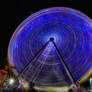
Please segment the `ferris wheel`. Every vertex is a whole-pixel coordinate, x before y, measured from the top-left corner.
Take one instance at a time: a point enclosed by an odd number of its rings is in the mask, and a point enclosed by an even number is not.
[[[9,62],[12,65],[16,66],[17,71],[14,71],[17,76],[18,74],[17,79],[22,76],[22,78],[30,83],[33,83],[35,86],[40,87],[59,87],[68,86],[73,84],[77,85],[77,84],[83,77],[87,75],[90,70],[91,72],[92,66],[92,23],[91,19],[84,14],[77,10],[69,8],[63,7],[56,7],[52,8],[44,9],[33,14],[23,21],[18,27],[15,31],[10,41],[8,52]]]

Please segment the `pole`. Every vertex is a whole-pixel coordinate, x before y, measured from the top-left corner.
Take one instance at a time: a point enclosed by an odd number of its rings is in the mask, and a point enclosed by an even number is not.
[[[64,66],[65,69],[69,76],[71,80],[76,86],[77,87],[76,81],[75,80],[69,68],[65,62],[57,46],[53,40],[55,40],[53,39],[49,41],[53,41],[52,42],[54,45],[59,56],[61,61]]]

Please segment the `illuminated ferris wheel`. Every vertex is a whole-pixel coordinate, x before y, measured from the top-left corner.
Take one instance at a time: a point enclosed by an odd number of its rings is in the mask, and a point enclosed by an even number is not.
[[[18,73],[17,79],[20,77],[32,84],[33,84],[38,87],[59,87],[68,86],[74,83],[74,84],[78,85],[77,84],[84,76],[88,74],[88,73],[91,69],[92,65],[92,21],[84,14],[76,10],[70,8],[60,7],[54,7],[56,8],[51,8],[45,9],[33,14],[23,21],[18,27],[15,31],[10,41],[8,52],[9,62],[12,65],[16,66],[17,70],[18,71],[14,71],[17,75]]]

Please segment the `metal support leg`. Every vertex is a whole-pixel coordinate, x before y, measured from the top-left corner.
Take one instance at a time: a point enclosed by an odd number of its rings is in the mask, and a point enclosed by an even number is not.
[[[76,81],[75,80],[70,70],[69,69],[69,68],[65,62],[61,54],[54,41],[52,39],[51,41],[54,45],[59,56],[61,61],[64,66],[65,69],[69,76],[71,80],[76,86],[77,87]]]
[[[41,51],[45,49],[45,48],[49,42],[49,41],[36,53],[36,54],[30,61],[19,74],[16,78],[17,79],[23,74],[29,65],[38,55]]]

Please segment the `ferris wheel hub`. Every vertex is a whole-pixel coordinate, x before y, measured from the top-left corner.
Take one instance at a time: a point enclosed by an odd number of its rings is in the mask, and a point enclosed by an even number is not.
[[[54,41],[54,38],[52,37],[51,36],[50,41]]]

